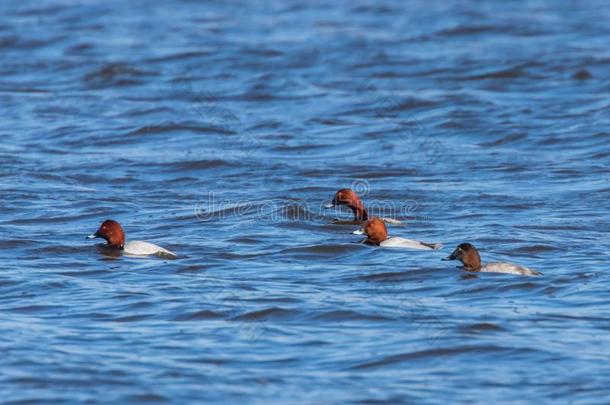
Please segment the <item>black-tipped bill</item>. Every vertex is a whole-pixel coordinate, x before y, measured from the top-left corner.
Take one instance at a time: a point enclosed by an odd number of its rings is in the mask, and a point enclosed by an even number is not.
[[[450,255],[440,260],[446,261],[459,259],[458,258],[458,249],[455,249]]]

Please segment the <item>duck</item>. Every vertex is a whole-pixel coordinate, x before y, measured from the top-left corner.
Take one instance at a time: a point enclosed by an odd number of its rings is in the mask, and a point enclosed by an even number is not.
[[[456,247],[452,254],[441,260],[458,260],[462,262],[464,270],[472,272],[486,272],[501,273],[528,276],[535,276],[542,275],[542,273],[513,263],[493,262],[482,264],[479,252],[471,243],[462,243]]]
[[[348,207],[354,214],[354,220],[349,222],[341,221],[335,221],[339,223],[360,224],[365,222],[369,219],[369,215],[360,197],[352,189],[344,188],[337,191],[330,203],[324,206],[328,209],[343,205]],[[381,218],[384,222],[392,224],[401,224],[401,221],[389,218]]]
[[[400,237],[388,237],[387,229],[385,223],[381,218],[373,217],[366,222],[362,228],[353,232],[353,234],[361,235],[363,234],[367,236],[367,238],[364,242],[368,244],[383,247],[390,247],[405,248],[423,250],[434,250],[441,249],[443,245],[440,243],[430,243],[407,239]]]
[[[87,239],[100,238],[104,239],[108,243],[104,246],[116,251],[119,251],[127,255],[138,256],[148,256],[153,255],[170,258],[178,258],[176,254],[166,249],[149,242],[141,241],[130,241],[126,242],[125,238],[125,234],[122,227],[118,222],[111,219],[108,219],[102,222],[102,223],[94,234],[87,236]]]

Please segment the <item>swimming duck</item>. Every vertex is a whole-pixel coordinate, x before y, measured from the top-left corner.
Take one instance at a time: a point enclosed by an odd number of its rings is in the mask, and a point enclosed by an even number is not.
[[[463,269],[467,271],[476,272],[488,272],[512,274],[530,276],[541,275],[542,273],[519,265],[510,263],[494,262],[482,264],[478,250],[471,243],[461,243],[452,253],[452,254],[441,260],[460,260],[463,264]]]
[[[105,239],[109,248],[114,249],[128,255],[143,256],[153,255],[162,256],[170,258],[177,258],[176,254],[166,249],[151,243],[143,241],[125,241],[125,234],[120,224],[114,220],[108,219],[103,222],[95,233],[87,237],[87,239],[100,238]]]
[[[397,237],[388,237],[386,225],[382,219],[375,217],[367,221],[361,229],[352,233],[360,235],[363,234],[367,236],[366,243],[383,247],[398,247],[423,250],[434,250],[442,248],[442,243],[429,243]]]
[[[348,188],[338,190],[330,204],[325,205],[325,208],[332,208],[343,205],[347,206],[354,214],[354,219],[352,222],[338,221],[336,223],[347,223],[351,224],[358,223],[363,223],[369,219],[368,213],[363,203],[357,194],[352,190]],[[391,224],[402,224],[401,221],[390,218],[380,218],[385,222]]]

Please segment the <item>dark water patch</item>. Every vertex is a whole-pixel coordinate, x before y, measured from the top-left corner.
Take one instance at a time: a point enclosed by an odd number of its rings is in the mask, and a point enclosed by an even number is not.
[[[534,282],[524,282],[526,281],[516,282],[514,280],[510,284],[506,284],[499,286],[495,286],[495,290],[502,292],[509,291],[520,291],[541,290],[544,288],[544,284],[542,282],[538,283]],[[502,275],[510,277],[512,275],[506,275],[502,274]]]
[[[139,314],[137,315],[128,315],[108,318],[103,320],[108,322],[125,323],[139,322],[142,321],[149,319],[154,316],[151,314]]]
[[[406,280],[410,278],[409,273],[403,272],[387,272],[385,273],[372,274],[363,276],[359,276],[358,279],[364,281],[384,283],[391,283],[400,282]]]
[[[58,274],[62,276],[71,277],[95,277],[104,275],[108,274],[108,270],[93,270],[89,271],[63,271],[56,274]]]
[[[49,5],[51,6],[35,7],[33,8],[27,7],[24,9],[12,12],[16,15],[25,17],[34,16],[41,16],[45,17],[61,13],[63,11],[67,10],[67,6],[63,5]]]
[[[126,398],[127,401],[135,403],[140,403],[138,402],[147,403],[171,403],[171,398],[156,394],[152,393],[146,393],[148,394],[133,395]]]
[[[533,245],[529,246],[526,246],[513,250],[514,253],[521,253],[536,254],[540,253],[557,251],[561,251],[562,249],[558,247],[546,245]]]
[[[279,307],[272,307],[265,309],[247,312],[236,316],[232,319],[234,320],[255,322],[256,321],[279,320],[288,320],[297,318],[301,316],[299,312],[292,309],[287,309]]]
[[[238,237],[230,239],[229,238],[228,242],[238,243],[242,244],[255,245],[261,242],[261,239],[257,238],[247,237]]]
[[[7,83],[0,83],[0,93],[4,92],[5,93],[13,93],[36,94],[49,94],[50,92],[42,88],[37,88],[28,86],[18,85],[17,86]]]
[[[11,239],[7,239],[9,240],[2,241],[2,243],[0,247],[0,249],[4,249],[9,250],[22,248],[33,247],[37,245],[38,245],[39,241],[35,240],[29,240]]]
[[[154,72],[144,70],[123,62],[108,63],[102,67],[84,75],[83,80],[87,86],[94,88],[115,87],[130,86],[144,83],[145,79],[156,74]]]
[[[174,53],[149,59],[144,62],[149,63],[168,62],[183,61],[193,59],[197,59],[209,56],[213,54],[213,50],[207,51],[198,51],[189,51]]]
[[[170,166],[174,171],[179,172],[186,172],[195,170],[200,170],[213,169],[225,166],[235,166],[230,163],[226,161],[214,159],[215,160],[196,160],[175,162],[170,164]]]
[[[581,231],[586,228],[583,226],[579,226],[568,223],[564,225],[548,225],[544,224],[526,225],[515,225],[515,229],[531,230],[544,231]]]
[[[223,318],[223,314],[209,310],[200,310],[194,312],[179,314],[172,319],[175,321],[189,321],[204,320],[219,319]]]
[[[20,284],[20,282],[15,280],[6,280],[0,279],[0,288],[12,287]]]
[[[78,55],[82,53],[86,53],[88,51],[95,49],[95,45],[92,43],[87,42],[83,42],[69,47],[64,51],[68,55]]]
[[[576,315],[560,314],[546,314],[545,319],[549,321],[554,320],[566,321],[579,322],[606,322],[610,321],[610,320],[607,316],[601,317],[592,317],[585,315],[580,314]],[[589,303],[585,305],[590,305]]]
[[[476,335],[494,333],[505,332],[506,329],[498,325],[491,323],[474,323],[476,324],[471,324],[460,327],[460,332],[465,334],[472,335]]]
[[[410,352],[397,355],[387,356],[381,360],[364,363],[354,366],[353,369],[360,370],[372,369],[391,366],[405,362],[418,361],[424,360],[428,358],[432,358],[439,362],[443,359],[471,354],[478,356],[509,354],[514,355],[518,353],[522,354],[538,352],[536,350],[524,348],[523,349],[515,348],[510,348],[499,346],[481,346],[466,346],[451,348],[442,348]]]
[[[525,139],[527,139],[527,135],[522,133],[516,133],[518,134],[514,134],[508,135],[502,138],[492,142],[488,142],[482,143],[479,145],[482,147],[491,147],[509,144],[512,143],[521,141]]]
[[[18,44],[19,38],[15,35],[11,35],[9,36],[4,36],[0,37],[0,48],[11,48]]]
[[[461,25],[456,27],[442,30],[435,34],[441,36],[446,36],[450,37],[457,36],[469,35],[485,33],[490,32],[503,32],[503,27],[501,27],[490,25]]]
[[[593,75],[586,69],[580,69],[572,75],[572,79],[577,80],[588,80],[593,78]]]
[[[349,243],[345,244],[320,244],[284,249],[280,253],[289,256],[310,256],[315,257],[318,259],[322,259],[325,257],[331,259],[336,258],[341,255],[354,253],[358,248],[358,244],[354,243]]]
[[[159,125],[145,126],[129,132],[126,134],[127,136],[144,135],[152,135],[176,132],[187,132],[197,134],[208,134],[212,133],[228,135],[236,133],[235,132],[224,127],[206,126],[202,126],[170,122]]]
[[[132,109],[125,111],[123,115],[126,117],[147,116],[155,116],[158,114],[171,114],[176,112],[175,110],[167,107],[157,107],[155,108],[142,108]]]
[[[475,81],[486,80],[507,80],[528,78],[534,80],[538,80],[544,78],[544,77],[538,74],[534,74],[532,71],[533,68],[538,68],[544,65],[540,64],[542,63],[533,62],[519,64],[503,69],[498,69],[494,67],[484,69],[486,72],[462,78],[462,80],[471,80]]]
[[[598,160],[609,160],[610,156],[610,151],[602,151],[604,152],[599,152],[592,155],[591,158],[591,159]],[[604,166],[603,169],[604,171],[606,168],[606,166]],[[610,136],[610,134],[605,134],[606,136]]]
[[[312,123],[321,124],[327,126],[344,126],[355,125],[355,124],[347,120],[328,118],[314,118],[310,120]]]
[[[379,315],[364,314],[356,311],[344,310],[336,310],[322,313],[314,314],[310,316],[313,319],[321,321],[360,321],[381,322],[390,320],[390,318]]]
[[[201,265],[193,264],[195,265],[183,266],[181,267],[175,272],[180,273],[202,273],[210,269],[210,265]]]
[[[10,308],[9,311],[11,311],[24,314],[53,313],[61,312],[67,310],[68,308],[64,306],[60,305],[28,305],[24,306]]]

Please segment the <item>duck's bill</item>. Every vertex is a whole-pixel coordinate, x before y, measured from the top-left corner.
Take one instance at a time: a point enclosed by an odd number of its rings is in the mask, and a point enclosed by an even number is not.
[[[335,204],[333,203],[328,203],[330,204],[326,204],[324,207],[328,209],[330,208],[334,208],[335,206]]]
[[[456,260],[457,258],[455,250],[452,254],[440,260],[445,261]]]
[[[362,229],[359,229],[352,232],[355,235],[363,235],[364,233]]]
[[[92,234],[88,236],[87,235],[86,239],[93,239],[99,237],[95,234]]]

